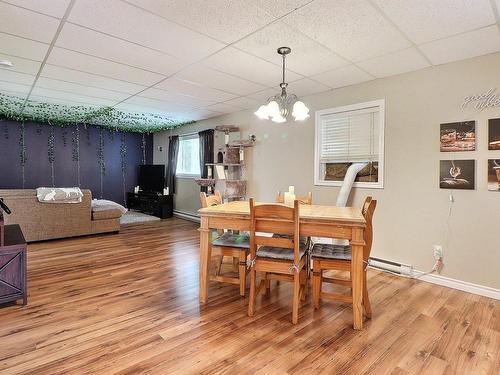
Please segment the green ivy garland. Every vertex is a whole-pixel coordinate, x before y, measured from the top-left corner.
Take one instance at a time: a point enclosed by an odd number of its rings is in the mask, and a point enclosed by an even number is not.
[[[24,190],[25,186],[25,167],[27,160],[27,156],[25,140],[25,128],[24,121],[21,125],[20,130],[19,145],[20,149],[19,153],[20,159],[20,163],[22,171],[22,187]]]
[[[4,124],[4,136],[5,140],[8,140],[9,138],[9,129],[7,125],[8,124]]]
[[[55,156],[55,131],[53,126],[51,126],[50,129],[48,139],[48,147],[47,151],[48,159],[51,170],[51,179],[52,187],[55,187],[55,174],[54,170]]]
[[[61,134],[62,141],[63,143],[63,147],[66,148],[67,144],[67,130],[64,129]]]
[[[106,171],[105,161],[104,154],[104,139],[103,128],[99,128],[99,143],[97,152],[99,169],[100,173],[100,197],[102,200],[103,196],[103,181]]]
[[[141,143],[142,161],[141,161],[144,166],[146,163],[146,137],[144,133],[142,135]]]
[[[126,203],[126,181],[127,159],[127,149],[125,141],[126,141],[126,135],[123,131],[121,134],[120,141],[120,149],[121,167],[122,177],[123,197],[123,201],[125,205]]]
[[[92,124],[118,131],[118,130],[130,132],[148,133],[153,132],[180,127],[195,122],[178,122],[166,116],[150,113],[134,113],[124,112],[111,107],[96,108],[87,106],[70,106],[52,103],[42,103],[11,96],[0,93],[0,118],[23,122],[48,123],[52,125],[63,127],[75,123]]]
[[[71,141],[72,145],[72,161],[76,163],[77,169],[77,186],[80,187],[80,145],[79,130],[79,126],[80,125],[76,124],[74,129],[72,132],[72,137]]]

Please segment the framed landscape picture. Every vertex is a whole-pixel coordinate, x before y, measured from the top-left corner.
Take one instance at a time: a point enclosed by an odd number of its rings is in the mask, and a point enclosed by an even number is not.
[[[500,159],[492,159],[488,160],[488,190],[491,191],[500,191]]]
[[[500,150],[500,118],[495,118],[497,119],[489,119],[488,134],[488,149],[491,150]]]
[[[445,189],[475,190],[475,160],[440,160],[440,188]]]
[[[459,122],[440,124],[440,152],[476,151],[476,125],[475,121],[468,121],[464,122]]]

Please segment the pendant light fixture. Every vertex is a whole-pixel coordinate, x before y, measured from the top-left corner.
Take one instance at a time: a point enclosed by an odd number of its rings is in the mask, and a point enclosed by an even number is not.
[[[281,93],[278,94],[268,99],[265,105],[261,105],[255,113],[255,115],[261,119],[269,120],[270,119],[274,122],[281,123],[286,122],[290,114],[292,115],[295,121],[301,121],[307,119],[309,116],[309,110],[303,102],[298,100],[297,96],[293,94],[288,94],[286,90],[288,85],[285,80],[286,67],[285,63],[286,55],[290,54],[291,50],[289,47],[279,47],[276,52],[282,56],[282,82],[280,83]]]

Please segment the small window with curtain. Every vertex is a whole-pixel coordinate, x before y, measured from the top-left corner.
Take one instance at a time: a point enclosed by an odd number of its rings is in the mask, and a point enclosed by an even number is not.
[[[369,102],[317,111],[316,116],[315,161],[315,185],[337,186],[341,185],[349,167],[355,163],[359,163],[359,169],[353,186],[357,187],[378,188],[383,188],[384,142],[385,100],[378,100]]]
[[[177,160],[176,175],[177,177],[186,178],[200,178],[200,167],[199,144],[199,138],[197,134],[190,136],[183,136],[179,138],[179,147]]]

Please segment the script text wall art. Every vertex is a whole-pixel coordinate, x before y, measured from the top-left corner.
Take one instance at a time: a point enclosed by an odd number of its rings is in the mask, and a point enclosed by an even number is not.
[[[492,88],[487,91],[480,94],[465,96],[461,106],[462,109],[466,109],[470,104],[476,109],[481,111],[481,110],[494,107],[500,107],[500,94],[498,94],[496,88]]]

